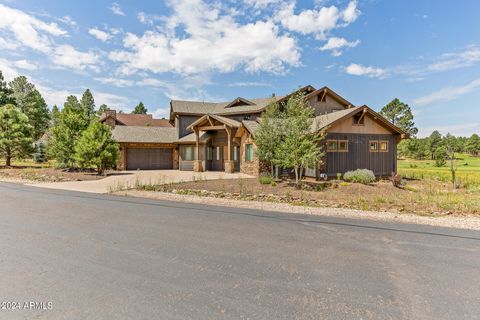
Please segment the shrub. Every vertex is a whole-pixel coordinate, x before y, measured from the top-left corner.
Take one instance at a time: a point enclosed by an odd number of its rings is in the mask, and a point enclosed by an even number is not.
[[[261,175],[259,179],[259,182],[262,184],[273,184],[271,183],[275,180],[273,180],[272,176],[268,175]]]
[[[347,181],[355,183],[370,184],[376,181],[376,178],[374,174],[371,170],[365,169],[358,169],[354,171],[349,171],[344,174],[344,180]]]

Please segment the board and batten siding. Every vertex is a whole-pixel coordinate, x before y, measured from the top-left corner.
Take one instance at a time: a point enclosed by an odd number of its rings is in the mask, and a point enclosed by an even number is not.
[[[363,134],[341,133],[331,133],[329,132],[325,140],[348,140],[348,152],[327,152],[326,147],[324,148],[326,165],[326,174],[330,177],[334,177],[339,173],[343,174],[348,171],[359,169],[368,169],[373,171],[376,176],[390,176],[392,172],[396,172],[396,144],[395,135],[390,134],[386,135],[380,134]],[[370,141],[388,141],[388,152],[370,152],[369,145]]]

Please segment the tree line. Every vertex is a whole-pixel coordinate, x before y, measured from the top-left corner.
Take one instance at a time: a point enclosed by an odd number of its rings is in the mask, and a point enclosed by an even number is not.
[[[118,145],[113,139],[110,127],[99,122],[99,116],[109,108],[104,104],[96,108],[94,97],[89,89],[84,92],[80,100],[74,95],[68,96],[61,110],[55,104],[50,111],[43,97],[33,84],[24,76],[18,76],[7,84],[0,70],[0,157],[4,158],[6,166],[10,168],[13,158],[24,159],[32,157],[36,162],[42,162],[48,159],[55,159],[58,167],[71,169],[95,167],[100,175],[105,170],[115,166],[119,155]],[[149,111],[141,101],[131,113],[145,114]]]

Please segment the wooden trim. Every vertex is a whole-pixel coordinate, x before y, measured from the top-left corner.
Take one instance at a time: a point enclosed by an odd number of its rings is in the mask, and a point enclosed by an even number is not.
[[[378,143],[379,143],[379,147],[378,152],[389,152],[389,141],[383,140],[379,140]],[[384,150],[382,150],[380,146],[381,146],[382,143],[385,143],[386,145],[386,149]]]
[[[221,130],[225,129],[225,126],[223,125],[214,125],[210,126],[206,126],[198,127],[198,130],[201,131],[217,130]]]
[[[349,140],[338,140],[337,143],[337,148],[338,152],[349,152]],[[341,150],[340,147],[340,143],[346,143],[346,150]]]
[[[326,151],[329,152],[338,152],[338,140],[329,139],[331,140],[326,140]],[[331,143],[334,142],[335,144],[335,149],[333,150],[334,149],[329,149],[329,143]]]

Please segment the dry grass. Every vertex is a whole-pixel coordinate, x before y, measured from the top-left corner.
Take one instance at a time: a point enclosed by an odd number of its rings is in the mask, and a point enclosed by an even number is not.
[[[325,187],[314,188],[323,191],[300,190],[283,181],[275,186],[260,184],[257,179],[238,179],[236,180],[223,180],[201,181],[164,185],[138,185],[135,189],[168,192],[225,198],[232,198],[246,200],[256,200],[288,203],[298,205],[345,208],[378,211],[405,212],[433,216],[440,216],[448,214],[459,215],[465,215],[469,214],[480,215],[480,190],[462,189],[452,191],[449,184],[437,181],[410,181],[404,189],[394,188],[390,182],[382,181],[369,186],[358,184],[336,183],[329,183]]]

